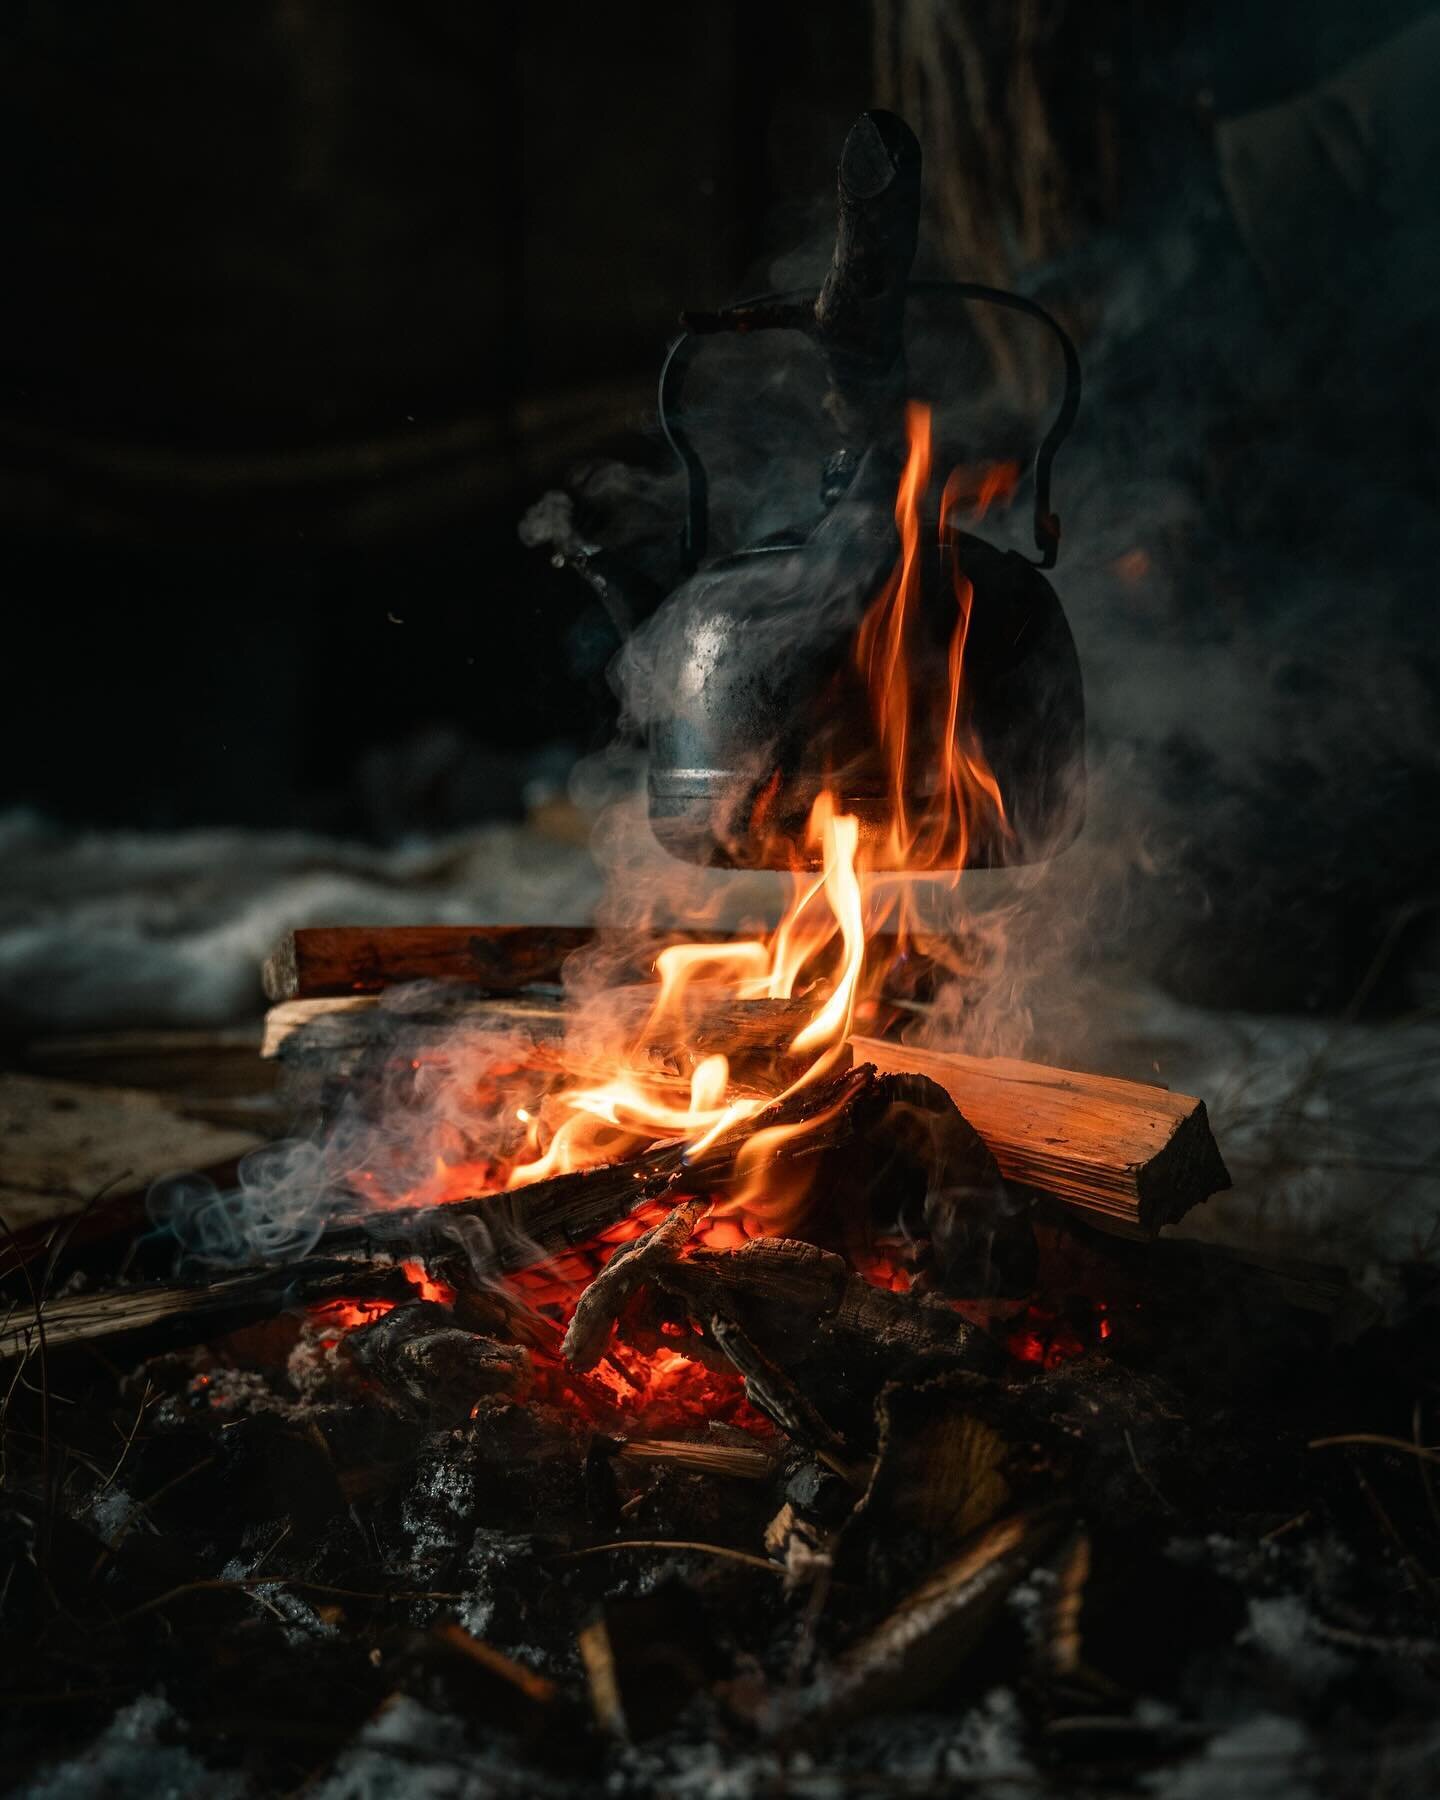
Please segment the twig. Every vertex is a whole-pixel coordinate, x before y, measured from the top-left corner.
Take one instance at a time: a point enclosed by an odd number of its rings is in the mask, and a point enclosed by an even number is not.
[[[152,1389],[152,1382],[147,1375],[145,1387],[134,1423],[123,1441],[121,1453],[113,1468],[102,1484],[101,1493],[106,1492],[114,1482],[129,1453],[149,1402]]]
[[[1267,1532],[1261,1535],[1260,1542],[1264,1543],[1275,1542],[1292,1531],[1301,1527],[1311,1519],[1311,1511],[1307,1509]]]
[[[1410,1549],[1368,1480],[1358,1465],[1351,1463],[1352,1471],[1366,1501],[1385,1534],[1390,1538],[1416,1586],[1426,1591],[1432,1603],[1440,1611],[1440,1586]]]
[[[557,1554],[554,1560],[575,1560],[608,1551],[639,1549],[673,1549],[690,1551],[739,1562],[783,1579],[785,1571],[769,1560],[749,1553],[722,1546],[691,1540],[638,1539],[613,1541]]]

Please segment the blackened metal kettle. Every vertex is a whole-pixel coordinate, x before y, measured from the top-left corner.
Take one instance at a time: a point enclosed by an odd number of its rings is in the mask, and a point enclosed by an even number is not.
[[[686,315],[660,379],[660,421],[687,475],[689,501],[683,551],[689,575],[645,628],[650,675],[649,816],[658,840],[688,861],[735,867],[785,867],[819,860],[818,844],[807,847],[806,822],[822,788],[859,820],[869,868],[914,867],[913,835],[895,832],[897,809],[913,822],[943,811],[958,730],[998,790],[998,806],[927,845],[928,867],[984,867],[1038,860],[1072,841],[1084,817],[1084,701],[1078,655],[1057,595],[1042,573],[1056,562],[1060,525],[1049,504],[1051,464],[1078,411],[1081,368],[1069,335],[1032,300],[975,284],[910,281],[919,209],[919,146],[895,115],[870,112],[851,129],[839,165],[839,225],[833,265],[820,294],[769,295],[719,313]],[[1036,561],[985,542],[924,494],[896,495],[915,474],[915,405],[908,395],[902,329],[907,295],[919,292],[1001,304],[1041,320],[1065,355],[1065,399],[1033,463]],[[844,443],[825,473],[826,512],[813,527],[704,563],[708,503],[705,467],[681,424],[685,372],[706,332],[798,329],[818,343],[830,375],[829,409]],[[908,583],[904,679],[910,727],[899,772],[872,665],[866,677],[863,634],[903,570]],[[962,706],[955,704],[957,602],[964,606]]]

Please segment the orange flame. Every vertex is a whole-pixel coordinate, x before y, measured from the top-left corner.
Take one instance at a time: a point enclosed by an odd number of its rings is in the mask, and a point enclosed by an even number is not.
[[[1010,836],[1005,802],[974,725],[966,674],[975,592],[960,565],[957,524],[1010,497],[1019,475],[1013,464],[953,472],[932,506],[931,414],[922,404],[907,410],[908,451],[894,506],[900,548],[893,569],[863,614],[850,650],[869,700],[879,761],[862,770],[864,800],[846,805],[847,772],[837,772],[811,808],[803,844],[789,844],[790,900],[774,930],[739,942],[673,942],[656,957],[653,982],[641,990],[609,991],[577,1017],[561,1049],[530,1060],[516,1045],[448,1043],[419,1053],[410,1068],[417,1094],[444,1092],[461,1103],[433,1109],[434,1129],[417,1150],[398,1133],[351,1180],[377,1204],[440,1204],[615,1160],[657,1143],[674,1144],[692,1159],[729,1134],[736,1140],[733,1175],[691,1239],[712,1249],[737,1248],[752,1236],[795,1228],[819,1159],[781,1154],[829,1120],[822,1108],[800,1123],[777,1125],[759,1115],[844,1068],[854,1023],[879,1002],[887,971],[870,949],[883,929],[901,958],[914,925],[915,885],[902,877],[944,872],[950,880]],[[511,1278],[525,1304],[568,1313],[605,1256],[656,1224],[675,1196],[648,1203],[593,1240]],[[611,1373],[634,1404],[714,1405],[715,1376],[689,1375],[684,1341],[676,1339],[628,1367],[616,1356]],[[718,1001],[783,1006],[784,1026],[762,1059],[726,1041],[730,1056],[708,1045],[700,1030]],[[953,599],[943,677],[938,678],[924,585],[938,567]],[[761,791],[751,810],[752,831],[777,833],[778,774]],[[382,1315],[391,1302],[355,1302],[339,1307],[322,1322],[340,1330]],[[449,1304],[452,1292],[415,1262],[405,1269],[418,1296]],[[469,1121],[483,1118],[492,1127],[480,1155]],[[909,1276],[897,1264],[882,1280],[903,1287]],[[878,826],[872,804],[878,777],[884,798]]]
[[[606,1160],[656,1141],[679,1141],[693,1157],[770,1105],[823,1078],[838,1066],[859,1005],[874,992],[884,971],[866,966],[866,942],[899,911],[897,940],[903,947],[911,901],[902,884],[870,882],[872,854],[838,793],[827,790],[814,803],[808,827],[809,848],[820,850],[821,874],[795,869],[789,907],[769,938],[732,942],[672,944],[656,958],[656,988],[642,1024],[611,1051],[603,1080],[582,1079],[552,1095],[536,1114],[520,1109],[527,1137],[505,1180],[512,1187]],[[943,566],[950,570],[955,603],[944,696],[925,691],[913,678],[926,548],[924,523],[931,482],[931,413],[914,402],[907,410],[908,453],[894,508],[901,549],[895,567],[858,627],[853,654],[867,686],[886,775],[889,826],[873,860],[887,872],[960,869],[978,841],[1003,839],[1009,832],[1004,801],[971,722],[964,674],[974,589],[946,548],[954,519],[967,507],[976,517],[1015,490],[1018,466],[1004,463],[980,472],[956,470],[944,486],[938,518]],[[686,1077],[657,1070],[646,1048],[658,1038],[685,1043],[688,1006],[698,983],[707,999],[814,1001],[810,1015],[788,1040],[784,1077],[763,1093],[737,1079],[724,1054],[697,1056]],[[803,1198],[803,1182],[787,1171],[781,1192],[776,1186],[776,1154],[807,1125],[757,1128],[740,1148],[734,1184],[709,1228],[779,1224]],[[778,790],[774,779],[756,801],[752,823],[763,824]],[[929,789],[932,802],[912,818],[910,795]]]

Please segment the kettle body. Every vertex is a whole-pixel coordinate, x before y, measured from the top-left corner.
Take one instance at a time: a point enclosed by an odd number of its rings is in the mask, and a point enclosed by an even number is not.
[[[855,654],[862,618],[894,571],[899,545],[882,479],[857,477],[855,488],[806,540],[764,544],[714,562],[688,580],[652,623],[648,793],[651,828],[667,851],[685,860],[729,867],[789,867],[817,860],[805,834],[811,809],[822,788],[859,821],[867,867],[897,867],[896,805],[912,820],[936,819],[945,809],[945,732],[955,727],[947,701],[958,583],[968,584],[969,607],[960,694],[970,732],[1000,792],[1004,820],[928,842],[927,859],[936,867],[992,867],[1040,860],[1071,842],[1084,816],[1084,699],[1078,655],[1057,595],[1040,570],[1022,556],[958,529],[937,533],[922,547],[906,649],[911,731],[903,773],[897,771],[878,724],[875,697]]]

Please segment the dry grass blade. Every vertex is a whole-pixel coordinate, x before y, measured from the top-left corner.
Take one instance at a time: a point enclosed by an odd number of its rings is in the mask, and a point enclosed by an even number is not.
[[[1362,1432],[1334,1435],[1309,1440],[1307,1447],[1311,1449],[1350,1446],[1373,1446],[1399,1451],[1419,1458],[1429,1463],[1440,1464],[1440,1450],[1411,1441],[1397,1438],[1384,1434]]]

